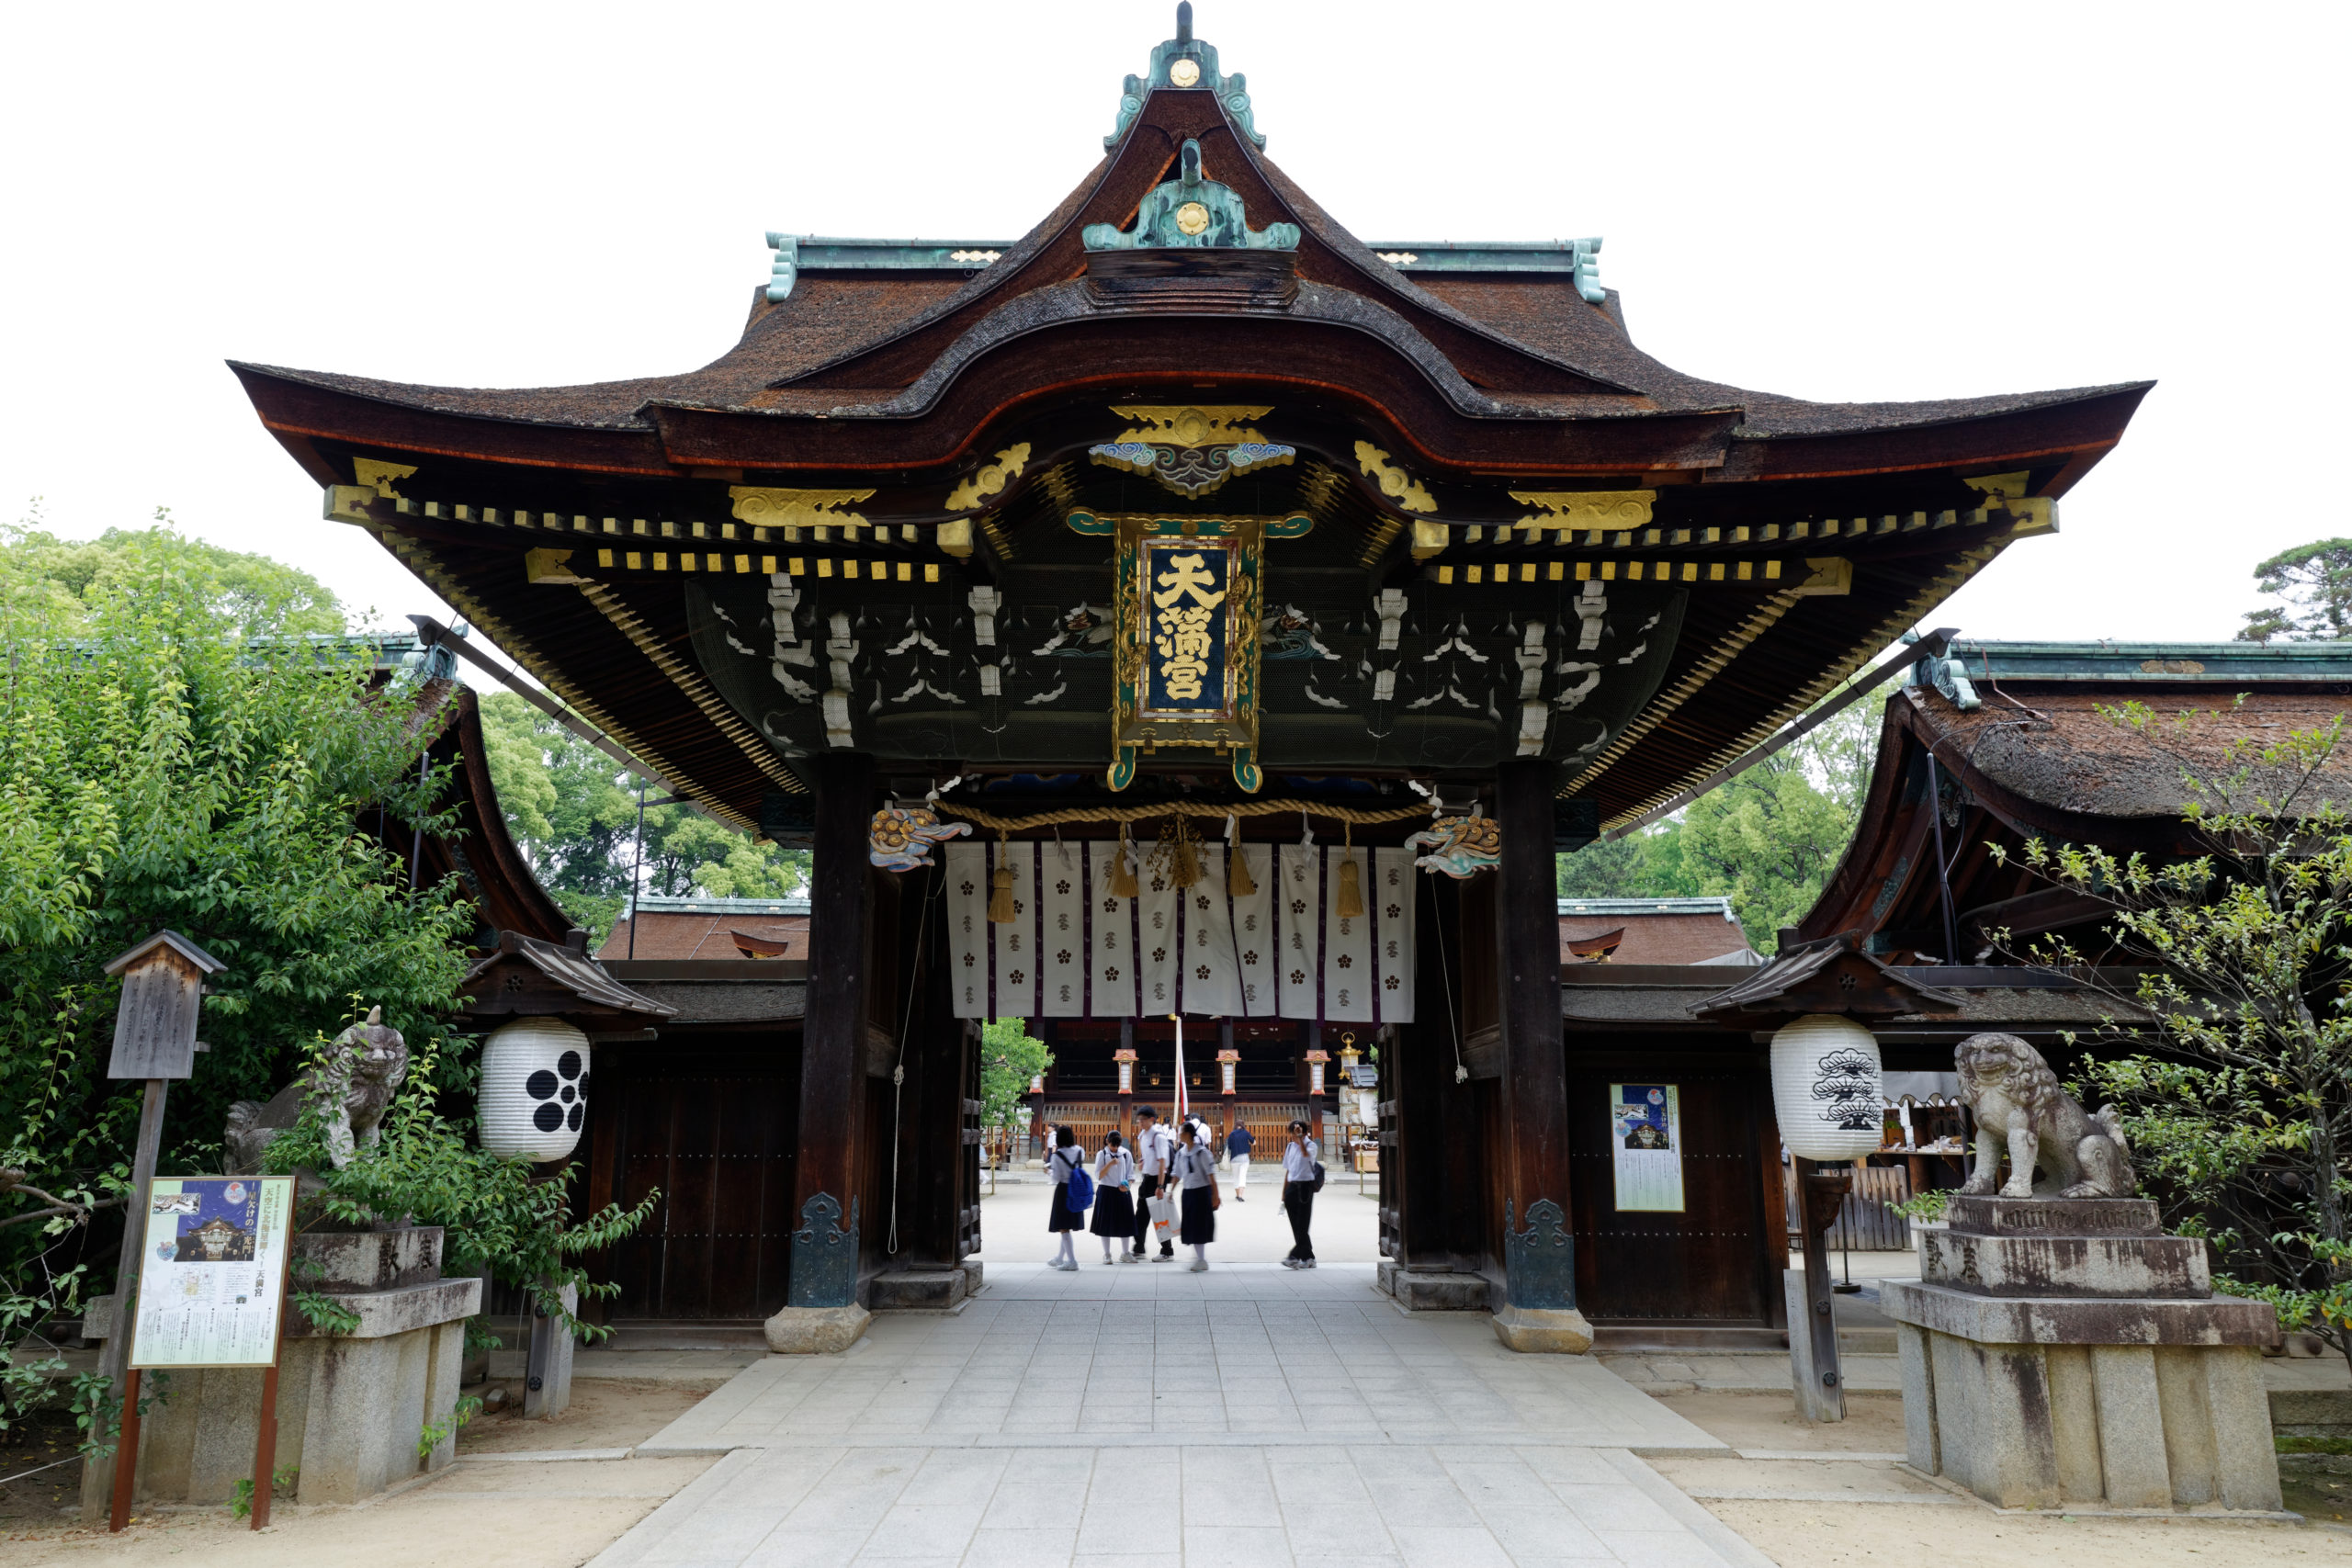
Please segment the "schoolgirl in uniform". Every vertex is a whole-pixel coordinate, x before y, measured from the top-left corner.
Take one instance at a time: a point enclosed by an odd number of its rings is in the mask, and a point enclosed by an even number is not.
[[[1215,1211],[1222,1205],[1216,1184],[1215,1150],[1199,1137],[1193,1122],[1188,1120],[1180,1128],[1181,1145],[1175,1156],[1174,1170],[1181,1186],[1179,1238],[1193,1248],[1194,1258],[1187,1271],[1204,1271],[1208,1268],[1204,1247],[1215,1239]]]
[[[1105,1134],[1105,1145],[1097,1157],[1094,1173],[1097,1194],[1089,1230],[1102,1240],[1104,1264],[1113,1262],[1114,1237],[1118,1239],[1122,1261],[1132,1262],[1137,1260],[1127,1246],[1135,1228],[1135,1208],[1128,1186],[1136,1175],[1135,1157],[1124,1147],[1121,1134],[1114,1130]]]
[[[1048,1161],[1051,1197],[1048,1229],[1060,1235],[1058,1253],[1047,1261],[1049,1268],[1069,1271],[1076,1271],[1073,1234],[1080,1227],[1084,1214],[1070,1210],[1068,1204],[1068,1186],[1071,1174],[1084,1167],[1087,1154],[1076,1142],[1073,1131],[1065,1126],[1057,1128],[1055,1134],[1056,1146]]]

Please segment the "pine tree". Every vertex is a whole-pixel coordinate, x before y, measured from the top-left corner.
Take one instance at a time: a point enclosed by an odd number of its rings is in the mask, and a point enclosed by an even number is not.
[[[2352,538],[2330,538],[2294,547],[2260,563],[2254,572],[2261,593],[2283,602],[2246,613],[2236,639],[2267,644],[2276,637],[2293,641],[2331,641],[2352,637]]]

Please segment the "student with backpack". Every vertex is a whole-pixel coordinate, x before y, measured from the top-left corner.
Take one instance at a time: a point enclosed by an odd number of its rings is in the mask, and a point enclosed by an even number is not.
[[[1283,1156],[1283,1179],[1281,1201],[1289,1219],[1295,1238],[1294,1247],[1283,1265],[1292,1269],[1314,1269],[1316,1262],[1310,1232],[1314,1195],[1322,1183],[1323,1168],[1317,1160],[1317,1144],[1308,1134],[1306,1122],[1295,1119],[1289,1123],[1289,1141]]]
[[[1216,1154],[1213,1146],[1199,1135],[1196,1123],[1187,1120],[1180,1128],[1181,1144],[1173,1161],[1173,1178],[1180,1185],[1181,1240],[1194,1249],[1194,1259],[1188,1267],[1189,1271],[1206,1270],[1205,1246],[1215,1240],[1215,1211],[1222,1206],[1216,1178]]]
[[[1052,1195],[1048,1224],[1049,1232],[1060,1235],[1059,1250],[1047,1263],[1050,1268],[1075,1272],[1074,1233],[1082,1227],[1093,1197],[1092,1183],[1085,1168],[1086,1152],[1078,1145],[1071,1128],[1065,1126],[1055,1129],[1055,1146],[1047,1163]]]
[[[1113,1262],[1114,1237],[1118,1239],[1121,1259],[1129,1263],[1137,1260],[1127,1246],[1135,1228],[1135,1206],[1127,1186],[1135,1175],[1135,1158],[1124,1148],[1122,1135],[1114,1130],[1105,1134],[1105,1144],[1095,1163],[1096,1201],[1089,1231],[1102,1239],[1104,1264]]]

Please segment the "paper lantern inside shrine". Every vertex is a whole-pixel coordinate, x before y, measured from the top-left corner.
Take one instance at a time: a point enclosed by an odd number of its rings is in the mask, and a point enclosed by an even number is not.
[[[1795,1020],[1774,1033],[1771,1053],[1773,1096],[1781,1140],[1792,1156],[1817,1161],[1842,1161],[1860,1158],[1880,1149],[1883,1139],[1882,1066],[1878,1043],[1869,1029],[1849,1017],[1811,1013]]]
[[[506,1024],[490,1035],[484,1045],[479,1087],[481,1136],[484,1148],[495,1154],[546,1162],[561,1159],[572,1153],[584,1125],[590,1049],[589,1038],[574,1025],[552,1018],[526,1018]]]

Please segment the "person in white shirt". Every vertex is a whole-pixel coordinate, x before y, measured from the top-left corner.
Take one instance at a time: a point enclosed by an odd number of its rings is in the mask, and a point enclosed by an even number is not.
[[[1146,1254],[1153,1227],[1148,1201],[1171,1185],[1169,1168],[1174,1153],[1173,1143],[1168,1129],[1159,1123],[1154,1108],[1140,1107],[1135,1112],[1136,1127],[1134,1155],[1140,1176],[1132,1257],[1140,1260]],[[1174,1255],[1172,1240],[1163,1240],[1154,1260],[1171,1260]]]
[[[1125,1244],[1134,1232],[1135,1206],[1127,1184],[1135,1179],[1135,1160],[1124,1147],[1121,1134],[1114,1130],[1105,1134],[1105,1145],[1097,1158],[1094,1174],[1097,1189],[1096,1201],[1089,1230],[1102,1239],[1104,1264],[1113,1262],[1114,1237],[1119,1238],[1122,1261],[1132,1262],[1136,1258]]]
[[[1075,1272],[1074,1235],[1084,1224],[1084,1211],[1072,1211],[1068,1202],[1070,1175],[1085,1167],[1086,1152],[1076,1142],[1073,1131],[1066,1126],[1055,1130],[1056,1145],[1047,1162],[1051,1196],[1048,1229],[1060,1236],[1058,1254],[1048,1260],[1048,1268]]]
[[[1191,1272],[1206,1270],[1205,1246],[1215,1240],[1215,1211],[1222,1205],[1216,1177],[1216,1150],[1197,1134],[1194,1123],[1188,1121],[1180,1130],[1182,1142],[1173,1160],[1173,1176],[1180,1185],[1182,1224],[1179,1238],[1194,1249],[1194,1260],[1187,1267]]]
[[[1294,1119],[1289,1124],[1289,1139],[1283,1156],[1283,1180],[1281,1201],[1288,1216],[1295,1243],[1283,1264],[1289,1269],[1314,1269],[1316,1262],[1310,1233],[1317,1144],[1308,1134],[1306,1122]]]

